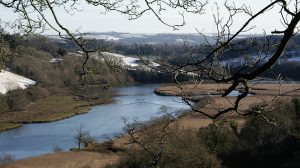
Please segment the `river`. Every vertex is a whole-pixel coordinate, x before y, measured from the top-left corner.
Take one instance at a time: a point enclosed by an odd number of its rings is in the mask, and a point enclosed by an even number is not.
[[[121,87],[112,90],[119,96],[115,97],[114,103],[96,106],[91,109],[88,113],[59,121],[50,123],[32,124],[26,124],[19,128],[0,133],[0,154],[12,154],[18,159],[50,153],[52,152],[55,146],[56,146],[64,150],[68,150],[76,146],[74,139],[74,135],[76,134],[76,130],[81,127],[85,130],[89,131],[92,136],[99,140],[106,140],[122,133],[122,129],[124,126],[124,119],[128,120],[129,122],[134,120],[145,121],[152,119],[154,117],[158,117],[162,115],[159,110],[162,105],[172,107],[173,110],[185,109],[189,108],[185,104],[181,103],[179,99],[175,97],[163,96],[159,96],[153,93],[154,88],[159,85],[151,84],[147,85],[140,85]]]

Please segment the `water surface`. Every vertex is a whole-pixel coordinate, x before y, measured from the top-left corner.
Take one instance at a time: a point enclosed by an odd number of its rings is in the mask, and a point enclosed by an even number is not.
[[[114,103],[92,107],[89,113],[75,116],[74,117],[51,123],[31,124],[27,124],[19,128],[0,133],[0,154],[6,153],[13,154],[18,159],[39,155],[52,152],[56,145],[64,150],[68,150],[71,148],[76,147],[74,140],[74,135],[79,127],[90,132],[90,134],[99,140],[105,140],[121,133],[124,126],[124,119],[131,121],[135,120],[146,121],[154,117],[158,117],[163,114],[159,112],[162,105],[171,106],[173,110],[185,109],[189,108],[185,104],[181,103],[179,99],[175,97],[163,96],[159,96],[153,93],[154,88],[159,85],[142,85],[121,87],[114,89],[114,92],[121,96],[116,97]]]

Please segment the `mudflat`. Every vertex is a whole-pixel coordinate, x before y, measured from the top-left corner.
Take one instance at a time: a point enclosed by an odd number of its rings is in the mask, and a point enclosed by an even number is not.
[[[221,92],[225,90],[231,85],[229,84],[219,84],[213,83],[211,84],[197,84],[199,85],[192,84],[188,84],[179,86],[175,85],[168,85],[162,86],[155,88],[154,92],[161,95],[172,96],[179,96],[183,94],[192,95],[196,96],[197,95],[218,95],[223,93]],[[300,94],[300,84],[260,84],[252,83],[254,84],[249,84],[249,91],[257,95],[262,95],[266,96],[267,95],[272,96],[276,95],[289,96],[299,96]]]
[[[197,85],[193,84],[188,84],[179,86],[175,85],[166,85],[155,88],[154,92],[160,95],[171,96],[183,96],[190,97],[194,99],[196,96],[196,100],[209,99],[209,100],[206,104],[202,106],[201,110],[209,114],[214,114],[222,110],[233,106],[237,97],[233,96],[221,97],[222,93],[231,85],[229,84],[219,84],[213,83],[211,84],[201,84]],[[253,84],[249,83],[249,91],[251,95],[246,97],[240,101],[238,110],[242,113],[245,112],[255,105],[265,102],[267,103],[276,99],[282,98],[286,100],[290,100],[294,97],[300,96],[300,84],[295,83],[291,84]],[[238,118],[242,118],[242,117],[233,112],[230,117]],[[238,89],[241,87],[237,87],[237,91]],[[199,118],[205,118],[204,116]]]

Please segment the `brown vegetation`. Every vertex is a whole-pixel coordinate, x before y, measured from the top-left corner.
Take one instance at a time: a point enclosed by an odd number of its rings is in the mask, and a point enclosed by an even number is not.
[[[198,84],[200,85],[189,84],[181,86],[183,88],[182,89],[175,85],[168,86],[168,85],[155,88],[154,92],[160,95],[173,96],[181,96],[182,94],[186,94],[191,96],[208,95],[221,95],[224,91],[226,89],[231,85],[227,84],[216,84],[212,83],[210,84]],[[270,84],[268,83],[264,84],[260,83],[256,84],[255,83],[253,84],[249,84],[249,92],[259,96],[261,95],[266,96],[266,95],[275,96],[280,95],[286,93],[288,93],[284,95],[293,96],[299,96],[300,94],[300,90],[294,90],[300,88],[300,84]]]
[[[127,157],[121,159],[119,163],[111,167],[149,167],[153,166],[166,167],[218,167],[218,164],[227,167],[298,167],[300,164],[299,160],[300,156],[299,150],[300,145],[299,130],[299,111],[300,107],[299,99],[294,99],[290,102],[281,100],[277,100],[270,106],[262,111],[262,113],[277,124],[266,122],[264,118],[255,116],[248,117],[243,127],[238,130],[238,124],[234,121],[215,122],[207,127],[203,127],[198,130],[188,130],[190,129],[181,130],[176,127],[165,127],[166,125],[159,120],[149,127],[143,127],[138,133],[133,135],[134,146],[129,149]],[[200,151],[200,155],[194,156],[193,149]],[[212,160],[207,158],[218,156]],[[264,104],[258,106],[252,108],[258,108]],[[191,150],[189,146],[194,146]],[[203,147],[198,149],[199,145]],[[187,158],[182,156],[190,156]],[[177,153],[172,153],[173,150]]]
[[[81,152],[60,152],[52,154],[49,154],[37,157],[30,158],[23,160],[19,160],[14,163],[7,166],[7,168],[104,168],[106,165],[114,163],[118,161],[120,157],[121,156],[119,156],[115,154],[90,152],[83,151]]]

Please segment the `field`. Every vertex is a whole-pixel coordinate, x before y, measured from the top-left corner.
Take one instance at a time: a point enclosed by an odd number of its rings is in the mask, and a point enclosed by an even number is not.
[[[187,84],[189,85],[183,85],[181,90],[178,86],[172,85],[167,85],[156,88],[154,92],[161,95],[172,96],[176,95],[177,96],[182,95],[182,93],[189,94],[193,96],[202,95],[219,95],[223,91],[231,85],[227,84],[201,84],[197,85],[191,84]],[[299,96],[300,94],[300,84],[249,84],[249,88],[250,88],[249,92],[254,94],[258,96],[269,96],[280,95],[280,94],[284,96]]]

